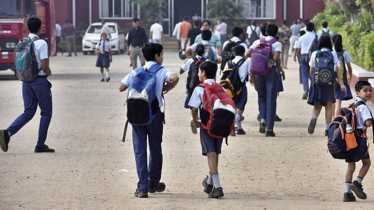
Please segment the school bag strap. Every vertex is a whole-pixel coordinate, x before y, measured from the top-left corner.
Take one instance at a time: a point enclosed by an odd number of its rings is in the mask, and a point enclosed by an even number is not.
[[[352,105],[356,108],[361,105],[366,105],[367,106],[365,102],[361,101],[359,101],[356,103]],[[371,110],[370,113],[372,121],[372,124],[374,124],[374,120]],[[373,136],[372,134],[373,142],[374,144],[374,130],[372,127]]]

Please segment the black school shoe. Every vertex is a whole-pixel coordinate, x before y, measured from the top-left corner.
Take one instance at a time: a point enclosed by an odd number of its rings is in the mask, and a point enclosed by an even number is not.
[[[203,191],[208,194],[212,192],[213,187],[214,186],[207,183],[208,177],[209,176],[206,176],[203,181],[202,184],[204,188]]]
[[[274,119],[275,122],[280,122],[283,120],[276,114],[275,118]],[[258,113],[257,120],[259,123],[261,121],[260,116]]]
[[[350,183],[350,188],[354,193],[355,191],[356,196],[361,199],[366,199],[367,197],[366,193],[363,190],[362,183],[361,185],[358,181],[354,181],[351,185]]]
[[[260,132],[261,133],[265,133],[266,125],[265,123],[260,123],[259,133]]]
[[[41,146],[43,147],[36,146],[35,149],[35,151],[33,152],[38,153],[54,153],[55,151],[54,149],[50,148],[46,145]]]
[[[266,131],[266,132],[265,136],[268,137],[275,137],[276,136],[274,132],[275,131]]]
[[[134,194],[134,197],[143,198],[148,198],[148,194],[147,190],[139,190],[137,188]]]
[[[208,194],[208,198],[216,198],[223,197],[224,195],[222,187],[216,188],[214,187],[211,193]]]
[[[313,118],[310,120],[310,122],[308,128],[308,132],[309,134],[313,134],[314,133],[314,129],[315,129],[317,119]]]
[[[354,195],[352,194],[354,193],[350,193],[346,192],[345,191],[343,201],[346,202],[352,202],[356,201],[356,199]]]
[[[3,151],[6,152],[8,151],[8,146],[10,139],[9,135],[7,130],[0,130],[0,146]]]
[[[150,193],[162,192],[164,191],[166,187],[165,183],[160,182],[157,184],[156,184],[153,182],[149,182],[149,186],[148,191]]]

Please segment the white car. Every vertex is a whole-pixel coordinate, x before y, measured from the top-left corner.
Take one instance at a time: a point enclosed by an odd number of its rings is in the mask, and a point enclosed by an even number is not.
[[[87,55],[88,52],[93,53],[95,52],[95,49],[97,44],[100,40],[101,30],[102,26],[101,22],[97,22],[91,24],[86,31],[84,36],[82,40],[82,50],[84,55]],[[115,54],[124,53],[126,48],[125,43],[125,37],[123,32],[119,30],[118,24],[114,22],[107,22],[106,24],[108,25],[111,31],[110,33],[111,37],[110,36],[109,40],[111,47],[111,51],[117,53]]]

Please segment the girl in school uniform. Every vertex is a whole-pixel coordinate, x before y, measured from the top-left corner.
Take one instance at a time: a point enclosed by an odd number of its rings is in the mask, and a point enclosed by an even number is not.
[[[308,133],[313,135],[317,119],[323,106],[325,107],[325,136],[327,136],[327,132],[332,119],[333,109],[332,111],[333,104],[335,101],[335,90],[334,92],[335,85],[319,85],[315,84],[313,73],[315,65],[316,55],[318,51],[331,51],[333,56],[334,65],[334,69],[336,72],[338,79],[338,86],[340,86],[340,90],[343,92],[347,91],[345,86],[340,75],[340,70],[336,67],[340,67],[340,62],[335,51],[332,50],[332,46],[331,39],[329,35],[322,35],[320,39],[319,38],[319,43],[318,50],[312,53],[311,58],[309,63],[310,69],[310,73],[312,80],[310,87],[310,91],[307,103],[313,106],[312,118],[308,127]]]
[[[106,33],[102,33],[101,35],[101,39],[96,46],[96,53],[98,53],[97,61],[96,62],[96,66],[100,68],[100,72],[102,77],[101,82],[105,82],[103,81],[109,82],[110,78],[109,72],[110,62],[112,62],[112,57],[110,48],[110,44],[108,40],[107,41],[107,37]],[[105,78],[104,75],[104,68],[105,70]]]
[[[336,52],[337,56],[340,61],[341,66],[340,67],[340,72],[342,79],[347,91],[346,92],[342,92],[338,86],[335,91],[335,96],[336,100],[334,114],[335,117],[339,115],[339,112],[341,108],[341,104],[342,100],[349,100],[353,98],[349,84],[350,82],[350,78],[352,78],[352,71],[351,62],[352,58],[350,54],[346,51],[343,49],[342,42],[342,36],[339,34],[334,34],[332,38],[334,47],[334,51]]]

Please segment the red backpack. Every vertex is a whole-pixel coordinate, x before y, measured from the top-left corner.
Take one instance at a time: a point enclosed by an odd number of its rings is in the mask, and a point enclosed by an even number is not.
[[[228,137],[231,133],[233,129],[235,120],[236,110],[235,103],[221,85],[217,83],[210,85],[206,83],[199,84],[204,90],[202,101],[202,108],[200,112],[201,122],[202,127],[207,130],[209,135],[214,138],[223,138]]]

